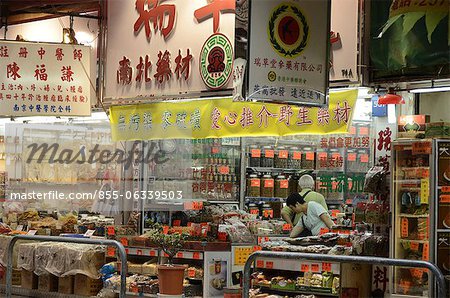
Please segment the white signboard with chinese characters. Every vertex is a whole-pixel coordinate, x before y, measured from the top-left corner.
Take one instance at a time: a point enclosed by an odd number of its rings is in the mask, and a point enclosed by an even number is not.
[[[108,22],[104,101],[112,101],[126,99],[152,99],[198,97],[206,91],[228,90],[231,95],[233,86],[233,75],[235,16],[235,0],[198,0],[194,1],[178,0],[122,0],[108,2]]]
[[[95,86],[95,79],[93,79],[94,84],[91,84],[89,75],[90,65],[90,48],[85,46],[77,45],[0,41],[0,115],[5,116],[89,116],[91,112],[91,97],[95,92],[92,86]]]
[[[249,78],[248,97],[252,99],[306,105],[324,106],[327,102],[328,82],[328,57],[330,0],[324,0],[317,1],[305,0],[285,1],[275,0],[257,1],[253,0],[251,4],[249,71]]]
[[[331,21],[331,36],[330,40],[331,44],[331,53],[330,62],[331,66],[330,71],[330,81],[342,81],[357,82],[359,79],[357,66],[358,56],[358,30],[359,26],[358,21],[358,0],[332,0]]]

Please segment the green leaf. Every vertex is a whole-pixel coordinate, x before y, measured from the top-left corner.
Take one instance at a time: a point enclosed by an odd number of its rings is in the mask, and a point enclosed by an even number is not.
[[[403,27],[403,31],[402,35],[403,37],[409,33],[417,22],[423,17],[425,16],[425,12],[410,12],[405,14],[404,15]]]
[[[384,33],[402,16],[403,15],[396,15],[388,20],[382,28],[382,32],[379,34],[378,38],[381,38]]]
[[[429,43],[431,44],[431,37],[439,23],[448,15],[448,12],[427,12],[426,15],[425,19],[427,31],[427,35]]]

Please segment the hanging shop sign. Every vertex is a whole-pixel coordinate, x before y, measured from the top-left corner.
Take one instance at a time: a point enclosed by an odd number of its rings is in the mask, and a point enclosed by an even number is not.
[[[90,48],[85,46],[77,45],[0,41],[0,116],[89,116],[91,112],[91,95],[95,93],[88,72],[90,68]]]
[[[108,2],[108,16],[107,47],[105,73],[106,83],[104,100],[131,99],[135,100],[156,98],[197,97],[206,91],[228,90],[231,95],[233,86],[233,75],[235,16],[235,0],[200,0],[196,1],[166,0],[124,0]]]
[[[347,0],[343,1],[337,0],[332,0],[331,13],[331,32],[330,41],[331,45],[330,60],[330,81],[341,81],[358,82],[359,78],[357,65],[358,61],[358,39],[359,17],[358,0]]]
[[[386,117],[388,114],[387,105],[378,103],[379,97],[380,96],[376,95],[371,98],[372,105],[372,116],[375,117]]]
[[[283,102],[295,104],[321,106],[326,105],[327,99],[328,79],[329,35],[330,1],[282,1],[272,0],[270,1],[252,1],[251,10],[249,60],[249,76],[248,97],[253,99],[277,102]]]
[[[114,141],[133,140],[166,139],[192,139],[253,136],[280,136],[300,134],[334,134],[347,133],[350,125],[357,96],[357,90],[351,90],[342,92],[330,93],[330,108],[306,107],[301,107],[268,103],[246,102],[237,102],[229,98],[201,100],[180,102],[164,102],[149,104],[122,106],[114,106],[110,108],[110,119]]]

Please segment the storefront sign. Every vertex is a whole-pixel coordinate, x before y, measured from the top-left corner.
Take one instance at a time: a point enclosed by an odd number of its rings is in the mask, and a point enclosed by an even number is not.
[[[328,57],[330,1],[306,1],[302,0],[288,1],[271,0],[269,1],[254,1],[251,6],[249,66],[249,78],[248,97],[253,99],[269,101],[321,106],[326,104],[326,100],[328,84]]]
[[[235,0],[218,0],[210,1],[204,0],[192,1],[170,0],[123,0],[108,2],[108,19],[106,67],[106,81],[105,100],[162,98],[187,97],[199,96],[201,92],[209,90],[229,89],[230,95],[233,87],[232,80],[233,75],[235,15]]]
[[[268,103],[264,104],[253,102],[235,102],[230,98],[177,102],[165,102],[149,104],[111,107],[110,113],[113,140],[187,139],[234,137],[253,136],[280,136],[300,134],[338,134],[347,133],[352,119],[352,114],[357,96],[357,90],[331,93],[329,109],[273,104]]]
[[[359,80],[357,64],[358,60],[358,31],[359,25],[358,4],[359,0],[332,0],[331,11],[331,53],[330,62],[331,66],[330,71],[330,81],[347,81],[356,82]]]
[[[379,96],[377,95],[372,97],[372,116],[375,117],[386,117],[387,115],[387,105],[379,104],[378,102]]]
[[[35,43],[6,41],[0,41],[0,67],[1,71],[0,78],[0,116],[89,116],[91,112],[91,95],[95,92],[91,86],[90,78],[88,72],[90,68],[90,51],[89,47],[78,45]]]

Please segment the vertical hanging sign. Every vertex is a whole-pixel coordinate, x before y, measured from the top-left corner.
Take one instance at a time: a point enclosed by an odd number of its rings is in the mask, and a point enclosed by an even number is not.
[[[295,104],[306,105],[322,106],[327,104],[327,98],[329,74],[328,68],[329,58],[330,6],[330,0],[316,1],[299,0],[293,1],[269,0],[265,1],[251,1],[250,27],[248,98],[259,100],[277,102],[286,102]]]

